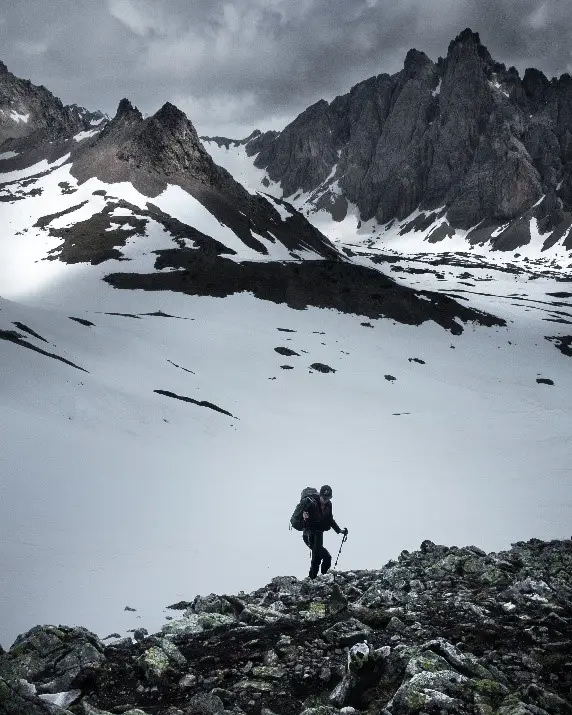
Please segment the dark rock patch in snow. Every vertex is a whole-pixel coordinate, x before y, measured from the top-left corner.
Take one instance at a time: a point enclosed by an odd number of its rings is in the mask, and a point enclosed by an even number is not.
[[[405,267],[397,265],[392,265],[390,270],[397,272],[404,272],[412,274],[427,274],[429,273],[435,275],[438,273],[435,270],[429,269],[411,267]],[[376,263],[379,262],[374,260],[372,256],[371,260]]]
[[[176,367],[186,372],[190,373],[194,375],[195,373],[191,370],[178,365],[172,361],[168,359],[167,358],[167,362]]]
[[[436,213],[426,213],[422,212],[413,219],[405,224],[399,231],[399,235],[403,235],[408,233],[411,231],[423,231],[430,227],[439,217],[443,215],[444,211]]]
[[[188,320],[190,318],[180,316],[176,316],[169,314],[165,313],[159,309],[158,311],[147,313],[143,313],[139,315],[143,316],[158,317],[178,319],[184,320]],[[190,320],[194,320],[192,317]]]
[[[46,343],[48,343],[48,341],[33,330],[24,324],[18,321],[14,321],[13,323],[16,327],[34,337]]]
[[[537,377],[536,382],[540,384],[554,385],[554,381],[552,379],[546,378],[538,378]]]
[[[367,322],[361,322],[360,325],[364,327],[372,328],[374,327],[371,323]]]
[[[557,348],[566,356],[572,357],[572,335],[567,336],[546,336],[545,339],[554,343]]]
[[[87,219],[59,229],[50,228],[49,232],[51,236],[62,239],[62,243],[49,251],[48,260],[54,260],[58,259],[69,264],[82,263],[89,263],[97,265],[109,259],[124,260],[123,253],[117,248],[124,247],[128,239],[133,236],[144,236],[147,220],[130,215],[115,217],[110,215],[117,206],[110,204],[101,212],[93,215]],[[130,228],[123,228],[124,224]],[[121,222],[121,226],[116,225]]]
[[[572,325],[572,321],[564,319],[565,318],[543,318],[542,320],[547,321],[545,322],[550,322],[562,324]]]
[[[6,340],[22,347],[27,348],[38,353],[69,365],[84,372],[88,372],[87,370],[64,358],[36,347],[22,338],[24,337],[15,331],[0,330],[0,339]]]
[[[281,369],[288,370],[294,369],[293,366],[289,365],[280,365]]]
[[[335,373],[336,371],[335,369],[327,365],[322,363],[317,362],[310,365],[310,369],[323,373]]]
[[[384,377],[387,381],[394,382],[396,379],[396,377],[390,374],[385,374]]]
[[[73,213],[78,210],[84,206],[89,202],[86,200],[78,204],[70,207],[59,212],[41,217],[37,220],[33,227],[36,228],[45,228],[54,220],[63,216]]]
[[[441,241],[448,237],[451,237],[455,235],[455,229],[451,227],[449,223],[445,221],[433,230],[429,235],[427,239],[429,243],[436,243]]]
[[[154,390],[155,393],[200,406],[208,408],[221,413],[227,415],[236,419],[231,413],[223,409],[212,403],[205,401],[198,401],[192,398],[184,396],[178,395],[170,391],[160,390]]]
[[[411,362],[415,362],[421,364],[426,364],[424,360],[417,358],[408,358],[408,361]]]
[[[572,298],[572,293],[560,291],[561,292],[548,292],[545,294],[552,297],[563,298]]]
[[[171,250],[159,251],[155,266],[158,272],[165,268],[180,269],[149,274],[119,273],[107,275],[104,279],[116,288],[154,290],[171,290],[196,295],[207,295],[221,297],[241,292],[252,292],[256,297],[278,303],[286,303],[289,307],[300,310],[312,306],[374,318],[387,317],[406,324],[417,325],[431,319],[454,334],[462,334],[463,328],[457,320],[488,326],[505,326],[504,320],[466,306],[443,294],[427,291],[417,291],[398,284],[377,270],[338,261],[308,261],[303,263],[237,262],[195,251]]]
[[[275,352],[285,356],[299,356],[299,353],[296,352],[286,347],[276,347],[278,348],[274,348]]]
[[[75,193],[77,190],[77,188],[71,186],[69,182],[68,182],[63,181],[58,183],[59,188],[60,187],[62,195],[67,195]]]
[[[71,316],[68,318],[83,325],[87,327],[90,327],[95,325],[94,323],[88,320]]]
[[[292,333],[296,332],[298,331],[290,329],[282,328],[277,328],[278,331]]]

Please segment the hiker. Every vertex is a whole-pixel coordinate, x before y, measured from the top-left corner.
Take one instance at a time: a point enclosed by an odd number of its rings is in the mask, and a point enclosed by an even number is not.
[[[348,532],[347,528],[341,529],[333,518],[331,499],[333,494],[330,485],[323,485],[320,489],[319,494],[314,494],[306,498],[302,514],[303,522],[303,539],[305,543],[311,550],[312,554],[309,578],[315,579],[321,566],[321,573],[325,574],[331,567],[331,554],[323,547],[323,532],[333,528],[336,533],[347,536]]]

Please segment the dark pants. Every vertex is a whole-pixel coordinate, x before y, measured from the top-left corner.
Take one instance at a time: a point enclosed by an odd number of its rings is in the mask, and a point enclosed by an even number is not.
[[[303,539],[305,543],[311,550],[311,565],[309,573],[309,578],[316,578],[321,563],[321,573],[326,574],[331,565],[331,555],[323,546],[323,531],[303,531]]]

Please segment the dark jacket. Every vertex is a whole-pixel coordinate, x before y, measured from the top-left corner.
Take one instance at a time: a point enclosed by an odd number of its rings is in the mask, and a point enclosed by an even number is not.
[[[309,515],[309,519],[304,522],[304,531],[317,531],[322,532],[327,531],[333,528],[337,534],[341,533],[341,529],[333,518],[332,507],[331,501],[323,505],[318,497],[308,499],[305,509]]]

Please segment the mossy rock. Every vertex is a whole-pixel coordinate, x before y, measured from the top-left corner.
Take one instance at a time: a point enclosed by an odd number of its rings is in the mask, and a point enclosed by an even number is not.
[[[206,630],[210,630],[219,627],[232,625],[236,623],[236,619],[233,617],[225,614],[210,612],[201,612],[197,617],[197,623]]]
[[[144,669],[147,677],[153,680],[159,680],[168,668],[170,663],[168,655],[160,648],[154,646],[145,652],[140,659],[140,663]]]
[[[320,602],[311,602],[309,609],[309,613],[317,617],[324,617],[326,614],[326,607],[324,603]]]

